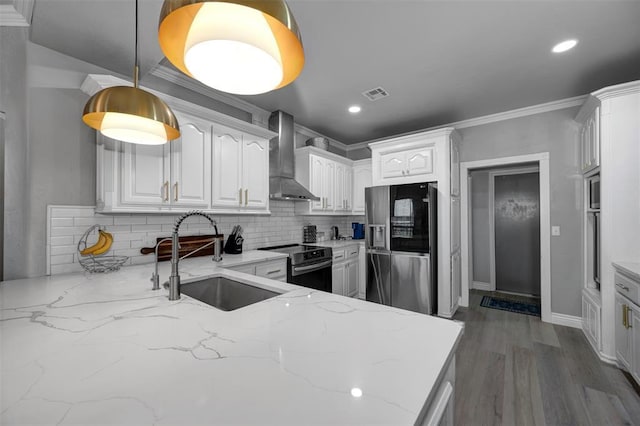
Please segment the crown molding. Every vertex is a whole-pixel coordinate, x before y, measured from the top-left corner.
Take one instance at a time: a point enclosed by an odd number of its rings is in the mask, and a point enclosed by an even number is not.
[[[488,124],[547,112],[569,108],[583,105],[590,95],[583,95],[531,106],[488,115],[470,119],[463,120],[442,125],[430,127],[385,138],[380,138],[348,145],[347,151],[368,147],[369,144],[425,132],[452,127],[456,129],[460,129]]]
[[[261,126],[238,119],[219,112],[143,86],[139,87],[157,96],[167,103],[170,107],[182,112],[200,117],[206,120],[210,120],[251,134],[270,139],[278,134]],[[131,82],[111,75],[93,74],[88,74],[81,86],[81,90],[90,96],[105,88],[117,86],[132,86]]]
[[[640,92],[640,80],[639,80],[606,87],[592,93],[591,95],[601,100],[612,98],[629,94],[636,93]]]
[[[34,0],[14,0],[8,4],[0,4],[0,26],[8,26],[27,27],[31,24],[34,2]]]
[[[261,125],[264,127],[268,127],[268,119],[271,113],[257,106],[231,95],[220,92],[203,84],[179,71],[161,63],[151,71],[150,74],[157,77],[200,94],[247,112],[251,114],[254,124]]]
[[[328,140],[330,145],[336,148],[340,149],[344,151],[348,151],[348,145],[341,142],[335,140],[315,131],[304,126],[299,124],[294,124],[294,129],[295,127],[296,132],[300,133],[308,137],[326,137]]]

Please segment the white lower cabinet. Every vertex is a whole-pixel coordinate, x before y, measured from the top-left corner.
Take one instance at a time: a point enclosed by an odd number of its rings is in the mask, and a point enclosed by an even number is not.
[[[435,396],[431,401],[426,411],[426,415],[422,420],[416,423],[425,426],[454,426],[455,392],[455,359],[454,357],[446,368],[446,372],[441,380],[434,386],[435,392]]]
[[[286,282],[287,276],[287,261],[285,257],[284,259],[271,260],[258,263],[243,264],[226,268],[236,271],[271,279],[279,281]]]
[[[596,290],[588,289],[583,289],[582,302],[582,329],[587,339],[598,354],[601,350],[601,308],[599,295]]]
[[[359,279],[360,274],[359,245],[353,245],[345,248],[333,249],[332,280],[332,293],[342,295],[349,297],[355,297],[359,295],[360,284]]]
[[[615,305],[615,330],[616,356],[619,364],[631,374],[638,384],[640,384],[640,281],[635,280],[616,272],[614,278],[616,286]]]

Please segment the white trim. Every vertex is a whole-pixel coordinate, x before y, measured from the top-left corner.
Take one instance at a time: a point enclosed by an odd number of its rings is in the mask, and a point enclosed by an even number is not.
[[[472,288],[485,291],[491,291],[491,284],[486,282],[474,281],[472,283]]]
[[[140,86],[143,89],[159,97],[172,107],[185,113],[197,116],[201,118],[232,127],[239,130],[244,131],[256,136],[267,138],[277,137],[277,133],[260,126],[239,119],[166,94],[146,87]],[[127,86],[132,84],[124,79],[109,75],[88,74],[81,86],[83,92],[92,96],[100,90],[110,87],[123,85]]]
[[[164,60],[149,73],[154,76],[208,97],[244,111],[250,113],[254,124],[266,126],[270,115],[270,112],[250,103],[231,95],[218,91],[207,86],[177,70],[163,65]]]
[[[461,227],[461,265],[462,271],[461,296],[462,306],[468,306],[470,275],[470,261],[472,254],[470,250],[470,241],[468,213],[469,205],[469,184],[468,180],[469,170],[479,168],[484,168],[504,165],[535,162],[539,163],[540,193],[540,209],[541,293],[542,321],[551,323],[551,296],[550,225],[550,206],[549,155],[548,151],[540,153],[465,162],[461,162],[461,210],[462,214]]]
[[[26,27],[30,26],[33,12],[34,0],[13,0],[13,2],[9,4],[0,4],[0,26],[9,26]]]
[[[529,173],[539,173],[539,166],[525,166],[523,167],[489,171],[488,176],[488,194],[489,198],[488,203],[489,225],[489,262],[490,270],[489,291],[496,291],[495,241],[495,177],[498,176]]]
[[[271,112],[257,106],[235,96],[221,92],[204,85],[196,80],[188,77],[180,71],[170,68],[161,63],[149,73],[154,76],[226,104],[252,114],[252,123],[264,127],[268,127],[268,122]],[[296,123],[294,125],[295,131],[313,137],[326,137],[331,145],[346,152],[350,150],[348,145],[328,137],[318,132]]]
[[[557,313],[552,313],[551,323],[564,326],[575,328],[582,329],[582,318],[580,317],[569,315]]]
[[[583,95],[554,101],[522,108],[507,111],[474,118],[459,121],[431,127],[398,135],[394,135],[393,138],[405,136],[439,129],[447,127],[452,127],[459,129],[478,126],[528,116],[579,106],[583,105],[590,95]],[[363,148],[377,142],[389,139],[385,137],[348,145],[348,151]]]

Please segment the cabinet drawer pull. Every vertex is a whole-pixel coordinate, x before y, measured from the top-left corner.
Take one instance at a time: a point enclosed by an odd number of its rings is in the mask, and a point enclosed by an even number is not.
[[[247,206],[248,204],[248,189],[245,189],[245,200],[244,205]]]
[[[239,191],[239,205],[242,205],[242,188],[240,188]]]
[[[333,258],[337,260],[344,258],[344,255],[338,255]]]
[[[165,182],[163,185],[163,193],[164,191],[163,201],[169,201],[169,183],[170,182],[166,181]]]
[[[177,181],[174,185],[174,201],[178,202],[178,183]]]
[[[628,292],[629,291],[629,287],[623,285],[619,283],[616,283],[616,286],[619,287],[624,290]]]
[[[279,269],[275,270],[269,271],[268,270],[267,275],[269,275],[281,272],[282,270],[283,269]]]

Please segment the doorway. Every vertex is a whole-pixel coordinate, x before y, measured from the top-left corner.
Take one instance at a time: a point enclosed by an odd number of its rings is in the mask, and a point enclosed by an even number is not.
[[[494,170],[489,172],[490,221],[491,289],[499,292],[540,297],[540,192],[538,167],[536,166],[505,170]]]
[[[551,323],[551,310],[550,237],[551,233],[550,214],[549,152],[466,162],[461,162],[461,287],[460,306],[469,306],[469,289],[474,287],[473,276],[473,241],[472,237],[471,184],[470,172],[474,170],[521,167],[526,164],[538,167],[538,174],[539,196],[538,203],[539,227],[538,236],[539,246],[537,250],[539,254],[539,288],[542,321]],[[486,280],[486,290],[490,290],[490,280]],[[494,233],[493,228],[489,233]]]

